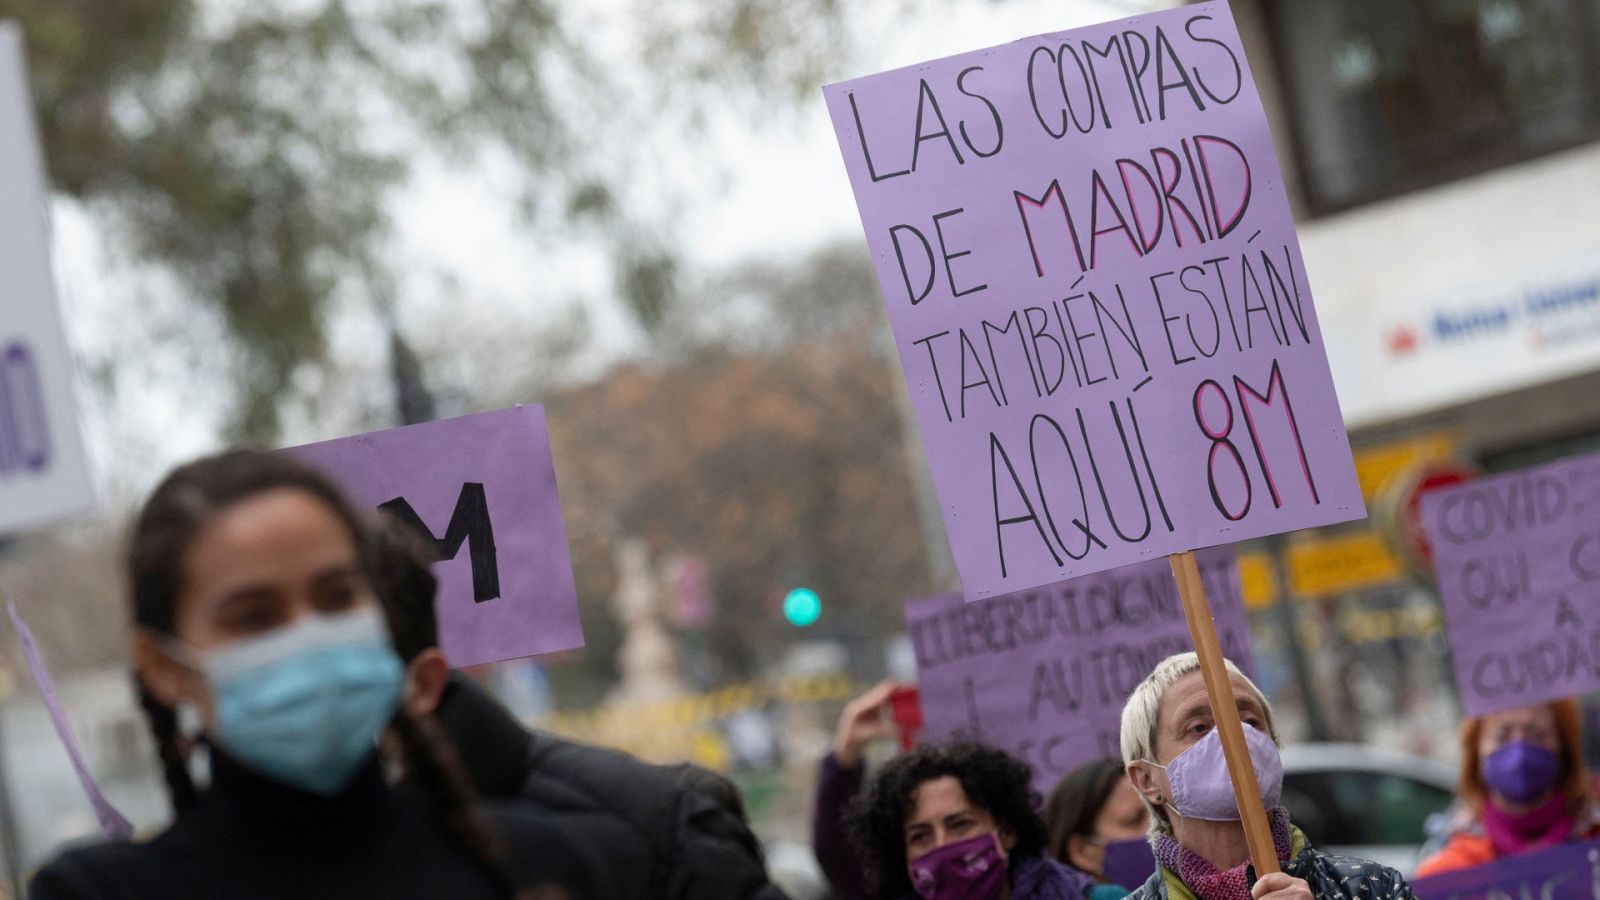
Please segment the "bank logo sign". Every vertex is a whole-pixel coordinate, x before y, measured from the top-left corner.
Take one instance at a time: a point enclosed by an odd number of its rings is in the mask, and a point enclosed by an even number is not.
[[[1452,347],[1477,345],[1507,337],[1522,341],[1532,351],[1587,342],[1600,342],[1600,264],[1587,271],[1570,271],[1552,280],[1528,285],[1501,295],[1482,298],[1459,307],[1445,306],[1424,311],[1422,320],[1392,326],[1387,337],[1387,349],[1392,356],[1401,357]]]
[[[1590,251],[1491,281],[1468,282],[1425,298],[1397,297],[1366,328],[1342,330],[1330,344],[1341,349],[1332,362],[1347,422],[1354,426],[1418,413],[1600,369],[1600,245]]]

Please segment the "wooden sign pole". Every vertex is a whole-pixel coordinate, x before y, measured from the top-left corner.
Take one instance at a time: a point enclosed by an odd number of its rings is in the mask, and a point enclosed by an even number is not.
[[[1218,730],[1250,854],[1257,877],[1280,871],[1268,819],[1242,728],[1230,679],[1194,553],[1188,550],[1169,557],[1213,713],[1215,726]]]

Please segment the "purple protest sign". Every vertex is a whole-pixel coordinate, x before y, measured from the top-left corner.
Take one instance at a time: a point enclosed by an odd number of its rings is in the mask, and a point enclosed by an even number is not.
[[[1593,612],[1600,600],[1600,530],[1595,517],[1600,508],[1600,456],[1591,456],[1487,478],[1421,495],[1421,519],[1430,543],[1463,706],[1470,716],[1600,690],[1600,617]]]
[[[1593,900],[1600,897],[1600,841],[1584,841],[1564,844],[1548,849],[1509,856],[1481,866],[1411,880],[1412,893],[1420,900]]]
[[[1135,686],[1169,655],[1194,649],[1174,578],[1166,559],[1144,562],[1032,590],[968,602],[957,592],[911,601],[905,609],[917,667],[926,742],[971,737],[1013,753],[1034,767],[1035,786],[1043,793],[1076,767],[1100,757],[1120,758],[1119,727],[1122,705]],[[1248,673],[1253,667],[1236,560],[1231,548],[1216,548],[1196,554],[1224,654]]]
[[[90,771],[58,697],[53,679],[44,662],[31,631],[16,610],[14,604],[7,602],[7,608],[11,621],[17,632],[24,659],[56,732],[68,755],[71,765],[104,833],[113,838],[129,838],[133,833],[133,826],[104,796]]]
[[[826,87],[825,95],[864,224],[965,592],[972,599],[1026,589],[1171,553],[1363,517],[1364,509],[1288,204],[1263,110],[1226,3],[1207,2],[1078,30],[1049,34]]]
[[[529,405],[404,427],[293,448],[289,451],[334,476],[358,501],[388,510],[433,537],[442,559],[434,568],[440,583],[437,605],[441,646],[456,666],[468,666],[580,647],[584,641],[543,408]]]

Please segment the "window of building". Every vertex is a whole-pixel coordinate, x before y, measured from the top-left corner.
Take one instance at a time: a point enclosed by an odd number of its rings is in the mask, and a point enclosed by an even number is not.
[[[1480,172],[1600,137],[1600,0],[1268,0],[1269,23],[1294,124],[1307,204],[1312,214],[1327,212]]]

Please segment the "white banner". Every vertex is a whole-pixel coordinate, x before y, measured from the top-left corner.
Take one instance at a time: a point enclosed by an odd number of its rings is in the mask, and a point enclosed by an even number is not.
[[[21,33],[13,23],[0,24],[0,274],[0,451],[0,535],[84,511],[94,505],[92,487],[77,421],[72,390],[72,364],[57,310],[50,263],[43,168],[27,85]]]

